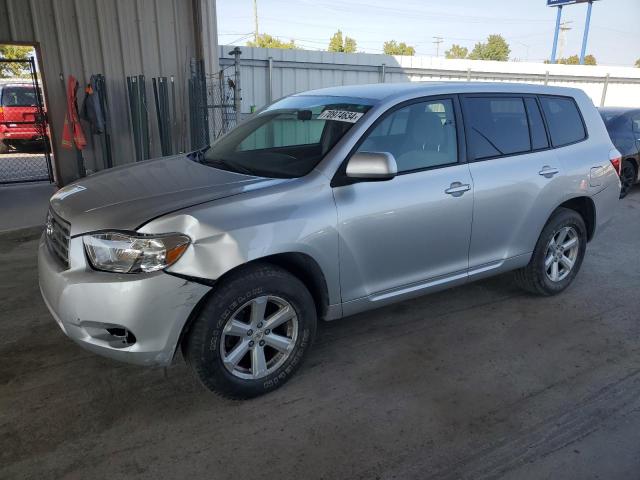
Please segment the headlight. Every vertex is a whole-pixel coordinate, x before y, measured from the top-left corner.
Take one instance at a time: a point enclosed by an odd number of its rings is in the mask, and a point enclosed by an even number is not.
[[[181,234],[151,235],[129,234],[118,232],[87,234],[83,237],[85,250],[91,264],[95,269],[121,273],[129,273],[152,272],[166,268],[177,261],[187,248],[190,242],[190,238]]]

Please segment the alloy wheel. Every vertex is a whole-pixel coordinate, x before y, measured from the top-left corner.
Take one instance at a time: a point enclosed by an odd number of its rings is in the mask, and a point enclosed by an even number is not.
[[[548,278],[554,282],[559,282],[565,279],[569,275],[573,268],[578,257],[580,245],[579,237],[575,228],[570,226],[565,226],[558,230],[552,237],[547,246],[545,257],[545,271]]]
[[[294,350],[298,334],[298,318],[295,310],[291,304],[282,298],[276,296],[264,295],[253,299],[240,306],[230,317],[223,329],[220,341],[220,350],[224,366],[231,374],[241,379],[252,380],[262,378],[274,372],[287,360]]]

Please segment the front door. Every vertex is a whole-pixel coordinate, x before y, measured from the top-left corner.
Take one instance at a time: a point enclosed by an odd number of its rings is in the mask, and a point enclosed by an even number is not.
[[[393,296],[394,292],[435,279],[458,275],[460,279],[466,277],[473,205],[473,187],[468,165],[459,162],[461,146],[458,137],[456,102],[455,98],[439,98],[419,101],[397,107],[386,113],[365,136],[356,151],[390,152],[398,164],[398,175],[390,181],[374,182],[361,182],[334,188],[334,196],[337,206],[340,243],[340,263],[342,298],[344,302],[383,293]]]

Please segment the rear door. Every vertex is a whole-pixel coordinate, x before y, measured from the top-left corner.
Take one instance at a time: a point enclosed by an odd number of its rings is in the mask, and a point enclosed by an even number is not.
[[[470,170],[475,190],[474,201],[473,226],[469,255],[470,275],[498,268],[510,258],[517,262],[519,256],[528,254],[532,251],[549,214],[558,203],[558,190],[562,188],[562,175],[563,167],[555,151],[550,148],[550,140],[544,124],[539,101],[534,95],[463,95],[462,100]]]

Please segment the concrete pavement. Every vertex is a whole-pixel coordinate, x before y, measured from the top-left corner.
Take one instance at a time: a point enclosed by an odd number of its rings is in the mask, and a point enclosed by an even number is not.
[[[177,478],[434,479],[625,479],[640,478],[640,187],[621,203],[612,226],[588,246],[586,259],[574,285],[559,297],[539,298],[520,292],[506,275],[320,326],[317,343],[299,374],[283,388],[268,396],[245,402],[225,401],[201,389],[181,360],[166,372],[121,364],[87,353],[64,337],[42,303],[37,286],[35,256],[38,231],[21,231],[0,237],[0,478],[74,479],[126,478],[173,479]]]

